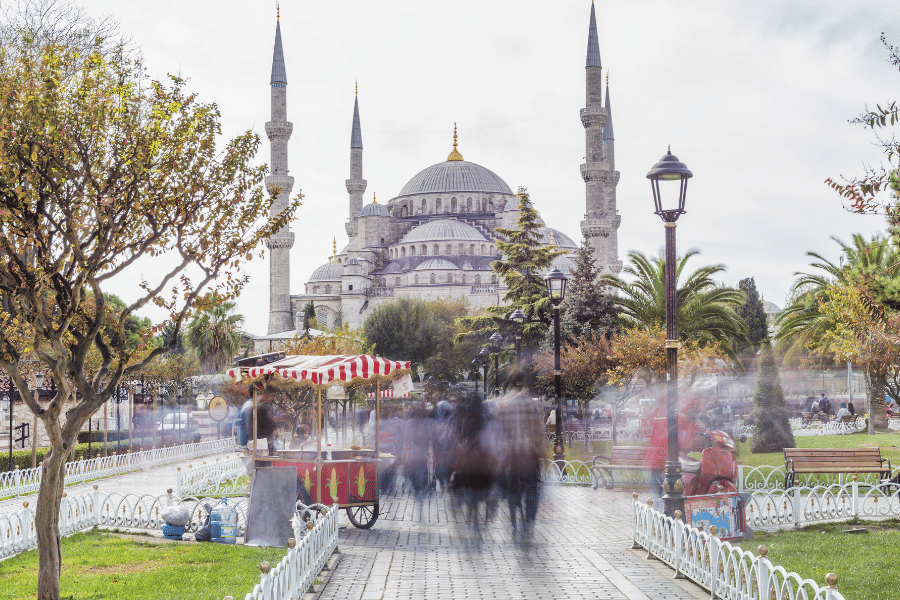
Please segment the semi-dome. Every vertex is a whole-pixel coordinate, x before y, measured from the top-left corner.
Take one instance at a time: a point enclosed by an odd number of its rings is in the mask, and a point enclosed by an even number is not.
[[[518,210],[518,205],[520,200],[518,196],[510,198],[505,205],[504,210],[509,212]]]
[[[436,193],[463,192],[471,192],[496,193],[512,195],[513,193],[507,184],[496,174],[488,169],[477,164],[462,160],[449,160],[431,166],[423,170],[411,179],[401,190],[398,197]]]
[[[551,241],[551,231],[553,235],[553,243],[560,248],[566,248],[577,249],[578,245],[568,236],[558,230],[546,227],[543,227],[538,230],[542,237],[542,243],[550,245]]]
[[[553,259],[552,266],[558,269],[565,274],[572,274],[575,270],[575,263],[569,257],[562,255]],[[544,275],[551,270],[548,268]]]
[[[317,268],[310,277],[310,281],[341,281],[342,273],[343,275],[344,266],[337,262],[329,262]]]
[[[427,222],[412,229],[400,240],[399,244],[438,241],[475,241],[484,242],[488,241],[484,235],[474,227],[464,222],[447,219],[435,219]]]
[[[373,201],[373,202],[364,206],[360,212],[360,217],[376,216],[389,217],[389,212],[386,206]]]
[[[415,270],[455,270],[459,268],[456,265],[450,261],[442,258],[436,258],[424,262],[418,266]]]

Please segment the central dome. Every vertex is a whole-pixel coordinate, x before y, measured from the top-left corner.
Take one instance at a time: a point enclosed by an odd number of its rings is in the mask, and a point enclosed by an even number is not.
[[[412,229],[400,240],[399,244],[404,244],[418,242],[445,241],[473,241],[484,242],[488,241],[486,237],[474,227],[464,222],[446,219],[437,219],[425,223]]]
[[[496,193],[512,195],[513,193],[507,184],[497,175],[488,169],[477,164],[461,160],[449,160],[431,166],[423,170],[411,179],[402,189],[397,197],[435,193],[464,192],[473,192]]]

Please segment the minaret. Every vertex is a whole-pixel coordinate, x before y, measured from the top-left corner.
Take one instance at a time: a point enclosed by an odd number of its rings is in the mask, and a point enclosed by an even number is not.
[[[358,236],[358,225],[357,221],[363,204],[363,194],[367,188],[367,183],[363,176],[362,164],[363,150],[358,103],[358,87],[357,85],[352,124],[350,152],[350,177],[346,182],[346,186],[349,196],[349,220],[345,227],[349,238]]]
[[[594,6],[592,1],[590,17],[586,65],[586,107],[580,111],[581,119],[586,131],[586,162],[581,167],[581,173],[586,185],[586,207],[585,220],[581,222],[582,236],[593,245],[595,250],[595,263],[599,274],[619,274],[623,263],[618,259],[617,234],[621,219],[616,210],[615,188],[619,179],[619,173],[615,171],[612,153],[612,128],[608,110],[608,88],[607,93],[607,108],[602,106],[602,70]],[[610,138],[610,143],[604,143],[607,134]]]
[[[271,217],[276,216],[288,206],[294,182],[288,171],[288,141],[292,132],[292,124],[286,120],[286,75],[280,27],[280,7],[279,9],[271,75],[271,121],[265,124],[266,133],[271,145],[271,174],[267,176],[265,182],[270,195],[277,196],[270,212]],[[282,229],[266,240],[266,244],[270,251],[270,316],[268,328],[268,334],[280,333],[294,329],[290,303],[290,267],[289,252],[295,240],[287,222]]]

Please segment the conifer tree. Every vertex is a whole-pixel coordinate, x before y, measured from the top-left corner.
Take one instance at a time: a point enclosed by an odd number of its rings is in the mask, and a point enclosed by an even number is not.
[[[576,251],[575,267],[568,280],[566,295],[561,307],[561,333],[564,340],[569,343],[576,343],[580,340],[603,334],[610,335],[616,312],[613,302],[606,292],[606,287],[599,281],[597,269],[593,259],[594,247],[588,240],[584,240],[581,247]]]
[[[786,448],[792,448],[796,446],[791,429],[778,369],[770,342],[766,339],[762,345],[758,374],[753,397],[754,407],[752,416],[754,435],[751,447],[753,453],[779,452]]]
[[[763,303],[756,288],[754,278],[750,277],[739,281],[739,289],[747,295],[747,300],[737,311],[739,315],[748,324],[748,338],[750,345],[742,349],[752,348],[754,351],[759,349],[761,342],[768,337],[768,325]]]

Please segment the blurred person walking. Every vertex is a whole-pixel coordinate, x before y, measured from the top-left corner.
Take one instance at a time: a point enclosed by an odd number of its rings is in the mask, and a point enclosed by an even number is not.
[[[504,483],[511,520],[514,540],[523,545],[530,545],[540,499],[540,483],[541,459],[546,458],[547,448],[542,410],[522,385],[523,377],[517,377],[514,389],[499,403],[498,416],[505,440],[502,468]],[[522,528],[518,528],[517,516],[521,516]]]
[[[428,453],[433,441],[434,435],[433,422],[428,416],[423,405],[416,405],[411,408],[403,430],[403,436],[402,447],[400,456],[404,474],[408,483],[414,494],[420,519],[422,515],[422,500],[429,486]]]

